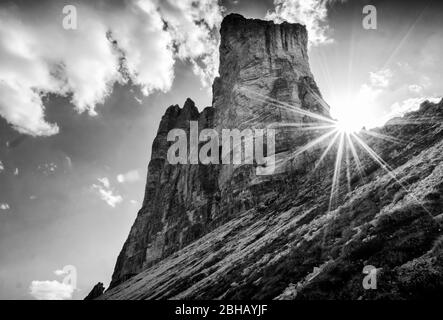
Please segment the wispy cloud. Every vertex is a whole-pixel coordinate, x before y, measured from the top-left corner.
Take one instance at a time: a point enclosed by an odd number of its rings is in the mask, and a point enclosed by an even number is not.
[[[423,91],[423,87],[420,85],[414,84],[412,84],[408,86],[408,89],[412,92],[418,94],[419,94]]]
[[[333,41],[330,35],[330,29],[327,23],[328,10],[327,6],[328,4],[337,1],[331,0],[274,0],[274,4],[275,8],[274,11],[268,12],[265,18],[280,23],[284,21],[292,23],[300,23],[305,25],[308,31],[309,43],[311,45],[317,45],[329,43]]]
[[[370,82],[373,87],[385,88],[389,86],[390,82],[391,79],[393,75],[391,70],[389,69],[383,69],[376,72],[370,72]]]
[[[110,182],[108,178],[106,177],[102,178],[98,178],[97,180],[102,183],[103,186],[108,189],[110,188]]]
[[[131,183],[139,181],[141,178],[140,174],[138,170],[131,170],[129,172],[117,175],[117,177],[116,178],[119,183]]]
[[[103,102],[111,92],[114,83],[131,80],[142,88],[143,94],[148,95],[157,90],[166,91],[171,88],[174,77],[174,64],[176,59],[189,60],[193,64],[195,73],[202,76],[206,83],[215,76],[217,65],[217,42],[215,29],[221,23],[221,10],[216,0],[162,1],[158,0],[136,1],[125,1],[118,5],[113,2],[99,1],[93,3],[85,1],[76,2],[78,22],[78,30],[64,30],[62,23],[62,1],[43,1],[41,9],[33,5],[0,3],[0,115],[20,132],[32,135],[52,135],[59,132],[58,124],[46,122],[42,96],[51,93],[69,97],[79,112],[88,112],[92,115],[96,114],[95,106]]]
[[[219,5],[217,0],[183,0],[179,1],[171,0],[159,1],[159,7],[163,18],[167,23],[167,30],[172,38],[176,49],[176,57],[182,60],[188,60],[192,63],[194,73],[200,76],[203,85],[208,86],[212,85],[212,81],[218,72],[218,45],[219,41],[218,36],[218,27],[221,25],[223,8]]]
[[[58,276],[63,276],[69,274],[69,272],[65,270],[61,269],[58,269],[54,271],[54,274]]]
[[[423,101],[439,102],[441,99],[441,94],[439,86],[440,80],[437,76],[430,77],[432,74],[424,72],[416,65],[410,63],[398,62],[389,67],[373,71],[368,73],[368,80],[355,89],[350,95],[350,103],[343,103],[343,97],[339,97],[331,100],[333,116],[339,117],[337,113],[344,112],[352,115],[355,120],[359,119],[366,128],[371,128],[383,125],[392,118],[401,116],[408,112],[417,110]]]
[[[432,73],[427,72],[415,64],[405,63],[399,62],[387,68],[370,73],[369,79],[369,83],[362,85],[367,87],[368,91],[372,97],[372,101],[369,107],[373,108],[377,106],[384,111],[375,125],[381,125],[392,118],[401,116],[406,113],[412,111],[417,110],[422,103],[427,100],[431,102],[439,102],[442,96],[439,86],[440,78]]]
[[[123,201],[123,197],[119,194],[115,194],[115,192],[111,187],[109,179],[105,177],[106,178],[102,178],[96,179],[101,183],[92,185],[92,189],[96,191],[102,200],[104,201],[110,206],[114,208],[120,203]]]

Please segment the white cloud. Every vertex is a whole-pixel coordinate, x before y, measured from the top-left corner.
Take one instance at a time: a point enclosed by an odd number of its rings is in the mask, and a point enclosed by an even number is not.
[[[56,170],[58,166],[57,165],[56,163],[52,162],[48,163],[45,163],[38,166],[37,169],[38,170],[44,174],[47,175],[53,174]],[[16,168],[16,172],[13,173],[16,175],[18,175],[18,168]]]
[[[109,189],[110,187],[110,183],[108,178],[106,177],[102,178],[98,178],[97,180],[102,183],[104,187]]]
[[[92,4],[86,1],[77,3],[78,30],[64,30],[62,26],[62,3],[58,1],[46,1],[42,10],[36,10],[34,6],[24,6],[5,4],[0,5],[0,115],[20,132],[32,135],[52,135],[60,131],[56,123],[47,123],[42,98],[45,94],[52,93],[69,97],[79,112],[88,112],[92,115],[96,114],[95,106],[103,102],[110,93],[115,82],[123,82],[130,78],[135,84],[140,85],[145,96],[157,90],[166,91],[170,89],[173,81],[175,59],[190,60],[194,67],[194,72],[202,77],[207,84],[215,76],[217,67],[217,41],[214,30],[221,23],[221,10],[216,0],[161,1],[157,0],[138,1],[134,0],[119,4],[103,1]],[[122,60],[124,65],[124,75],[120,72]]]
[[[123,198],[119,195],[114,195],[112,190],[107,190],[100,188],[98,190],[100,194],[102,200],[103,200],[110,206],[114,208],[118,204],[122,202],[123,200]]]
[[[415,84],[413,84],[408,86],[409,91],[412,91],[410,92],[418,94],[421,93],[423,91],[423,87],[419,85]]]
[[[441,91],[440,85],[441,81],[441,75],[431,70],[424,69],[416,64],[415,60],[410,62],[396,63],[387,68],[370,73],[369,82],[363,85],[360,90],[366,92],[369,100],[372,96],[369,106],[374,120],[369,127],[382,125],[392,118],[401,116],[405,113],[419,109],[420,104],[427,100],[434,102],[440,101]]]
[[[389,113],[386,117],[386,120],[388,120],[395,117],[399,117],[404,115],[405,113],[418,110],[421,104],[426,101],[437,103],[441,101],[442,97],[421,97],[419,98],[412,98],[406,99],[400,102],[395,102],[390,108],[391,111]]]
[[[101,20],[97,18],[92,10],[86,7],[78,9],[82,11],[82,18],[79,29],[68,31],[63,29],[60,20],[54,17],[60,17],[61,7],[50,5],[38,19],[29,19],[30,13],[23,7],[3,7],[0,11],[0,114],[18,130],[24,133],[34,135],[51,135],[58,132],[57,125],[47,123],[44,118],[44,107],[42,101],[42,95],[52,92],[62,95],[72,94],[72,101],[79,111],[88,111],[94,114],[94,105],[102,101],[109,92],[109,85],[120,78],[118,71],[118,58],[113,52],[106,35],[107,28]]]
[[[117,175],[117,177],[116,178],[119,183],[131,183],[139,181],[141,178],[140,174],[138,170],[132,170],[126,173]]]
[[[4,172],[4,166],[2,161],[0,159],[0,174],[3,170]]]
[[[164,19],[167,21],[169,31],[177,48],[177,58],[191,61],[194,73],[200,76],[203,84],[207,86],[212,84],[213,78],[218,74],[218,44],[219,42],[217,30],[221,23],[222,19],[222,9],[216,0],[183,0],[179,1],[171,0],[160,1],[160,10]]]
[[[58,276],[67,275],[68,273],[67,271],[58,269],[59,270],[56,270],[55,269],[54,274]]]
[[[0,210],[9,210],[10,208],[9,204],[7,203],[0,203]]]
[[[19,132],[34,135],[52,135],[58,133],[59,129],[57,125],[45,122],[44,117],[44,108],[42,104],[41,97],[32,89],[23,84],[8,82],[4,79],[0,79],[0,115],[15,127]],[[13,80],[17,82],[22,80]]]
[[[95,190],[103,201],[104,201],[110,206],[114,208],[120,203],[123,201],[123,197],[119,194],[115,194],[111,187],[110,183],[108,178],[100,178],[97,180],[101,183],[99,184],[93,184],[92,186],[93,190]]]
[[[387,88],[393,75],[391,70],[389,69],[384,69],[376,72],[370,72],[370,82],[372,86],[380,88]]]
[[[292,23],[300,23],[305,25],[308,32],[309,44],[312,45],[316,45],[330,43],[333,41],[329,35],[329,28],[327,24],[327,18],[328,12],[327,5],[335,0],[274,0],[275,11],[267,13],[265,19],[274,21],[278,23],[285,21]]]
[[[56,280],[51,281],[45,280],[47,281],[41,281],[35,280],[37,281],[32,281],[29,289],[31,295],[35,298],[39,300],[60,300],[71,299],[74,291],[74,286],[60,282]]]

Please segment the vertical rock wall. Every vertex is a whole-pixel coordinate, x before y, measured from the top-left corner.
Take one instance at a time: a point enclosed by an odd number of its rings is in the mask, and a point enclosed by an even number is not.
[[[221,135],[222,129],[249,129],[276,128],[276,157],[285,157],[288,153],[307,142],[314,133],[275,126],[286,123],[299,124],[317,121],[296,110],[303,110],[329,117],[329,109],[319,102],[321,97],[310,70],[307,53],[307,33],[304,26],[297,24],[277,24],[267,21],[245,19],[239,15],[233,14],[226,17],[221,25],[220,64],[219,77],[215,79],[213,86],[213,106],[205,109],[200,113],[192,100],[188,99],[182,108],[176,105],[168,108],[162,119],[152,147],[152,154],[148,169],[145,199],[117,261],[111,284],[111,288],[195,240],[226,221],[241,210],[252,207],[260,195],[260,188],[256,187],[256,165],[235,165],[169,164],[166,157],[170,143],[166,138],[169,130],[183,128],[189,135],[189,121],[198,121],[199,129],[214,128]],[[274,176],[259,179],[262,184],[273,184]],[[299,163],[299,167],[307,163]]]

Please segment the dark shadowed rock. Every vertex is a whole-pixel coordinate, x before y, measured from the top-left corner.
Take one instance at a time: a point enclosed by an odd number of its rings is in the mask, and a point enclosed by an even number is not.
[[[84,299],[85,300],[93,300],[100,296],[104,293],[105,287],[102,285],[104,284],[100,282],[96,284],[91,291]]]

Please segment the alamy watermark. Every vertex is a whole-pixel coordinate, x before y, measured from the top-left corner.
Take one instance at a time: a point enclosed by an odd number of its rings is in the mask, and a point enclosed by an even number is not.
[[[373,5],[365,5],[363,8],[362,12],[365,16],[363,17],[362,24],[363,28],[367,30],[373,30],[377,29],[377,10],[375,6]]]
[[[167,154],[167,159],[170,164],[232,164],[236,165],[247,164],[256,165],[256,175],[266,175],[273,174],[275,169],[275,130],[267,128],[265,129],[244,129],[241,131],[238,129],[221,129],[221,143],[218,130],[212,129],[203,129],[199,134],[198,121],[190,121],[189,140],[185,130],[181,129],[172,129],[167,136],[167,141],[174,142],[169,148]],[[199,143],[204,143],[201,147]]]
[[[71,265],[67,265],[61,270],[59,270],[55,271],[55,274],[60,276],[64,276],[63,279],[63,284],[67,285],[73,288],[74,290],[77,289],[77,270],[75,266]]]
[[[62,12],[65,16],[63,17],[62,24],[64,29],[67,30],[76,30],[77,28],[77,10],[76,6],[72,5],[65,5],[62,10]]]
[[[365,290],[373,290],[377,289],[377,268],[371,265],[365,265],[362,272],[367,275],[363,278],[362,285]]]

